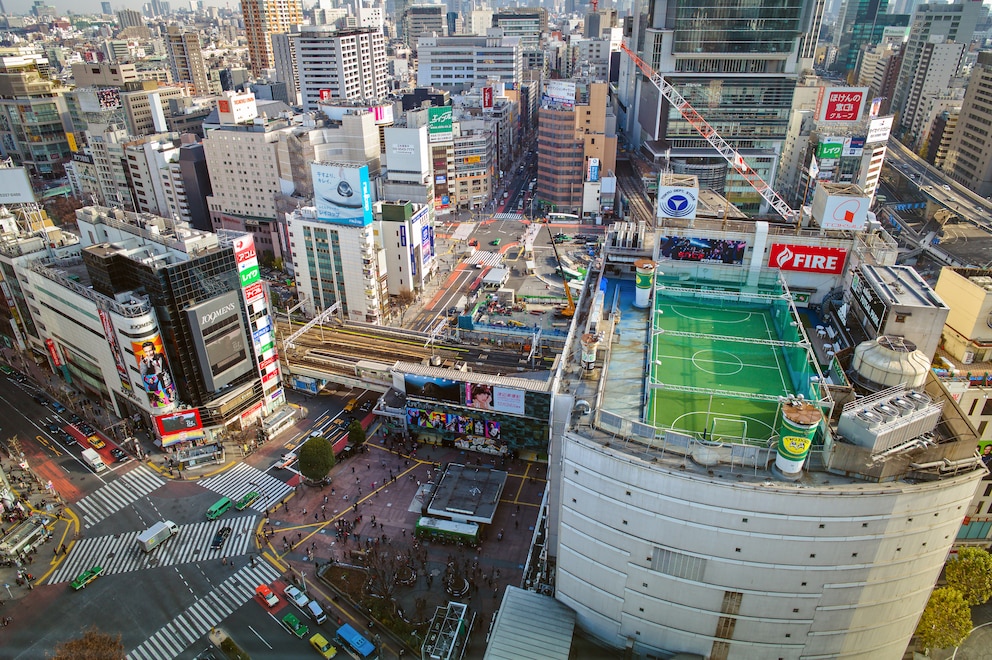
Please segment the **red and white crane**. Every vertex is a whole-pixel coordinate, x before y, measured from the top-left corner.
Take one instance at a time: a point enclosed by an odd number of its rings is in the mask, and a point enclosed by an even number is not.
[[[734,147],[721,137],[713,127],[702,117],[680,93],[648,64],[628,47],[625,42],[621,42],[620,47],[659,90],[663,97],[680,112],[684,119],[733,167],[735,171],[751,185],[774,210],[786,220],[792,222],[798,222],[797,212],[753,169],[746,162],[744,158]]]

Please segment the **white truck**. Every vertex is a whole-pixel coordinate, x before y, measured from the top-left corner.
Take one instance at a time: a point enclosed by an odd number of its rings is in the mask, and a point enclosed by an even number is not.
[[[91,448],[87,448],[82,451],[82,458],[87,465],[96,472],[100,472],[106,469],[106,466],[98,452]]]
[[[166,520],[158,522],[137,536],[137,541],[145,552],[151,552],[166,540],[179,533],[179,528],[174,522]]]

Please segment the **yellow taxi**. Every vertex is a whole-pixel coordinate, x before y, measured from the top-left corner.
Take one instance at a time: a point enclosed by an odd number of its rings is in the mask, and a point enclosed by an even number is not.
[[[325,637],[320,634],[314,634],[309,640],[312,647],[324,658],[329,659],[335,657],[337,653],[337,650]]]
[[[91,446],[96,449],[101,449],[105,447],[106,443],[98,436],[94,434],[88,437],[88,441]]]

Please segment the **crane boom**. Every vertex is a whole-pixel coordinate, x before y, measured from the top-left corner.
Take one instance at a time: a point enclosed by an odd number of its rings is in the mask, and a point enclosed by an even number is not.
[[[716,131],[692,106],[680,93],[648,64],[630,49],[625,42],[621,41],[620,47],[659,90],[664,98],[680,112],[683,117],[734,169],[739,175],[747,181],[778,214],[788,221],[797,221],[796,212],[769,184],[765,182],[757,172],[748,165],[741,154],[730,144],[719,135]]]

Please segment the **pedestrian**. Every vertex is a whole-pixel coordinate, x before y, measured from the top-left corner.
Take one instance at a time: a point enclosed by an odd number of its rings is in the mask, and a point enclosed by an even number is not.
[[[515,529],[519,529],[519,520],[515,520],[514,522],[515,526]]]
[[[328,496],[326,495],[324,495],[323,502],[326,506],[326,504],[328,501]],[[333,493],[333,490],[332,491]]]
[[[314,514],[314,518],[315,522],[318,521],[318,514],[316,511]]]
[[[351,472],[354,473],[355,473],[355,467],[353,466],[351,466]]]
[[[302,511],[303,516],[304,515],[307,515],[307,509],[305,506]]]
[[[321,506],[321,510],[323,513],[326,509],[326,504],[322,504]],[[325,501],[326,503],[326,499],[325,497]]]

